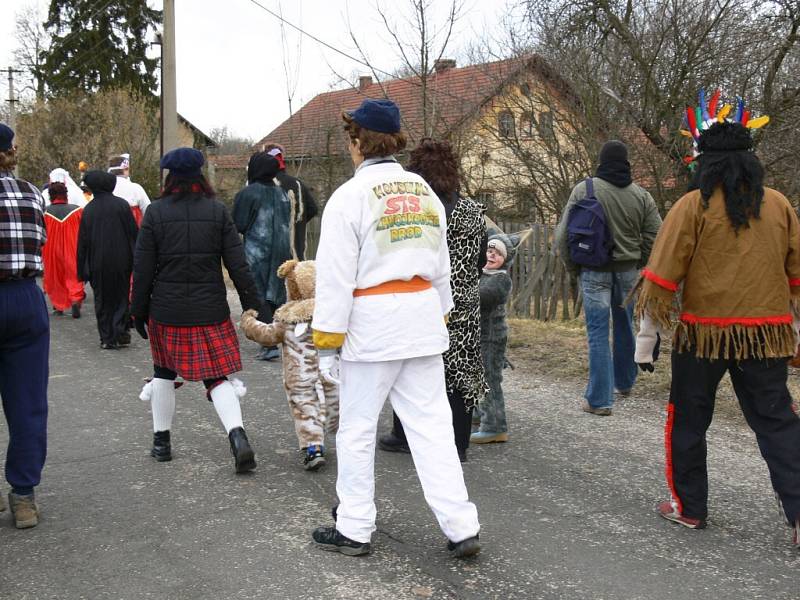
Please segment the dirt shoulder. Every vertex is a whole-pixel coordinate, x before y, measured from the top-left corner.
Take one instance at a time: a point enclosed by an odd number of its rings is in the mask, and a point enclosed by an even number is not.
[[[508,357],[517,372],[528,372],[547,377],[553,381],[584,385],[588,378],[588,351],[584,321],[580,319],[563,322],[546,322],[524,319],[509,319],[509,330]],[[639,374],[635,389],[635,396],[661,400],[665,405],[668,400],[671,373],[670,362],[671,342],[665,338],[655,372],[651,374]],[[741,420],[741,413],[727,374],[721,382],[717,398],[716,412]],[[800,395],[800,369],[789,368],[789,389],[796,402]]]

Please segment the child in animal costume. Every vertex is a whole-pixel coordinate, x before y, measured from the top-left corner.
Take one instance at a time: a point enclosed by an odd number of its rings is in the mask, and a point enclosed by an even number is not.
[[[507,235],[496,229],[489,237],[487,252],[487,261],[480,280],[481,350],[485,377],[489,390],[480,406],[480,423],[478,431],[471,435],[470,442],[478,444],[508,441],[508,430],[502,386],[502,371],[506,362],[506,349],[508,334],[505,307],[511,290],[512,284],[508,269],[514,258],[516,249],[521,242],[520,234]]]
[[[277,271],[278,276],[285,279],[288,302],[275,311],[272,324],[265,324],[257,319],[257,313],[251,310],[244,313],[240,325],[248,338],[265,346],[281,345],[285,387],[294,422],[300,448],[303,452],[305,470],[316,470],[325,464],[324,445],[325,430],[335,434],[338,427],[338,414],[339,394],[338,385],[321,379],[319,375],[317,352],[312,339],[311,322],[314,310],[315,275],[315,262],[290,260],[283,263]]]

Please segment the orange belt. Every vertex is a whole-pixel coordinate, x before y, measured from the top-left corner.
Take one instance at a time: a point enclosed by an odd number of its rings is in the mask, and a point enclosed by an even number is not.
[[[409,293],[422,291],[432,288],[431,282],[416,275],[411,280],[406,281],[402,280],[392,280],[372,287],[355,289],[353,292],[354,297],[374,295],[380,295],[402,293]]]

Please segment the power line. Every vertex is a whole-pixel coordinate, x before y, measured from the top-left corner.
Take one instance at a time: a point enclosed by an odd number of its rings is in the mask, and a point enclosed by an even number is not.
[[[263,5],[256,0],[248,0],[248,1],[266,12],[286,25],[292,28],[301,34],[344,57],[368,68],[376,74],[381,74],[389,77],[392,79],[397,79],[396,75],[387,71],[378,68],[364,60],[356,57],[334,46],[287,20],[280,14],[276,13]],[[433,93],[440,94],[453,100],[464,101],[464,97],[439,89],[435,89]],[[400,78],[417,87],[422,88],[424,83],[412,78]],[[378,83],[384,91],[385,95],[386,92],[380,80]]]
[[[369,68],[376,72],[390,77],[395,78],[394,74],[388,72],[377,68],[362,59],[355,57],[308,32],[261,4],[256,0],[247,0],[274,17],[286,25],[294,29],[304,36],[308,37],[323,46],[351,60]]]

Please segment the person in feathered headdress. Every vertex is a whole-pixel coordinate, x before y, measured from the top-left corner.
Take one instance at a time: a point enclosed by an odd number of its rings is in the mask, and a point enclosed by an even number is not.
[[[800,223],[790,203],[782,194],[763,185],[764,169],[755,153],[750,130],[767,121],[767,117],[751,120],[741,100],[735,113],[729,104],[717,113],[715,96],[707,107],[701,95],[701,108],[689,112],[703,116],[702,125],[691,124],[696,142],[696,168],[689,192],[676,202],[664,221],[645,270],[636,309],[641,321],[634,358],[643,370],[652,371],[661,332],[671,326],[676,292],[680,289],[677,325],[673,336],[672,379],[666,429],[667,477],[672,499],[659,503],[656,510],[664,518],[698,530],[706,526],[708,489],[705,433],[712,420],[717,386],[727,371],[745,416],[754,431],[788,522],[793,528],[795,545],[800,547],[800,417],[794,412],[787,384],[787,362],[797,349],[797,307],[800,300]]]

